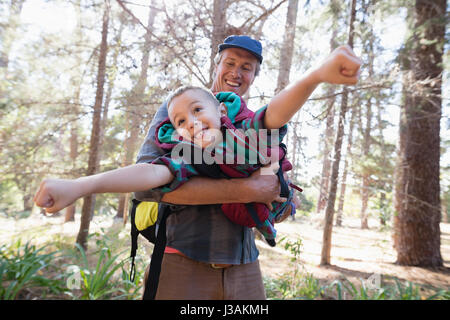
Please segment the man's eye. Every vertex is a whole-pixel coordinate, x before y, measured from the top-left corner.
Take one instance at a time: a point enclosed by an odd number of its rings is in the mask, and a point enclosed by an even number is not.
[[[194,112],[199,112],[203,109],[200,107],[195,107],[194,110]]]

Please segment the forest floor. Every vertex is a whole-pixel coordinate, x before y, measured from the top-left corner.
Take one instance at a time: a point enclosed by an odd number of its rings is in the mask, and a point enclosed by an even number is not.
[[[396,279],[403,281],[407,281],[427,287],[450,289],[450,223],[441,223],[441,254],[444,261],[444,267],[438,268],[426,268],[402,266],[395,264],[396,258],[396,252],[392,245],[391,232],[388,228],[381,228],[375,219],[369,219],[369,229],[364,230],[360,228],[360,220],[355,218],[345,218],[341,227],[333,226],[331,257],[331,265],[326,267],[320,266],[323,230],[323,216],[311,214],[311,217],[300,217],[293,221],[288,221],[276,225],[278,236],[294,239],[301,239],[302,244],[299,262],[304,272],[311,274],[322,283],[329,283],[335,280],[347,279],[353,283],[359,283],[373,279],[373,275],[379,275],[381,280]],[[286,266],[292,269],[294,265],[290,260],[292,256],[290,252],[283,249],[283,245],[271,248],[263,240],[256,240],[261,253],[260,260],[262,271],[264,275],[276,278],[286,272]]]
[[[319,266],[321,253],[323,229],[322,225],[323,217],[312,213],[310,217],[304,216],[297,217],[295,221],[288,220],[276,226],[278,233],[277,239],[286,238],[286,240],[279,242],[276,247],[270,247],[262,240],[256,240],[260,253],[260,264],[264,278],[276,279],[292,273],[295,268],[305,274],[310,274],[322,284],[329,284],[335,280],[348,280],[358,285],[363,281],[373,279],[373,275],[379,275],[384,283],[395,279],[407,281],[427,287],[450,290],[450,224],[441,222],[441,252],[444,263],[444,267],[432,269],[400,266],[395,264],[396,253],[392,246],[391,233],[388,228],[381,228],[374,219],[369,220],[370,229],[366,230],[359,229],[359,219],[345,217],[341,227],[333,226],[331,257],[331,265],[327,267]],[[19,219],[0,217],[0,245],[7,244],[20,238],[23,243],[30,241],[37,245],[43,245],[50,242],[73,243],[78,232],[80,215],[76,214],[76,222],[64,223],[64,216],[46,217],[40,214],[33,214],[26,218]],[[129,254],[129,223],[124,228],[121,221],[114,220],[110,215],[95,217],[91,223],[90,232],[98,237],[109,236],[114,240],[114,246],[126,256]],[[293,254],[284,247],[287,241],[294,242],[301,240],[300,254],[298,260],[292,261]],[[116,230],[115,235],[111,237],[107,230]],[[145,244],[145,250],[148,254],[150,248]]]

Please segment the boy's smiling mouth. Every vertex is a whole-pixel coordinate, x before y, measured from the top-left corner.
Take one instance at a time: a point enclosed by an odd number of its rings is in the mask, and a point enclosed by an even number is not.
[[[194,134],[194,139],[202,139],[206,133],[206,132],[209,128],[207,127],[205,127],[195,133]]]

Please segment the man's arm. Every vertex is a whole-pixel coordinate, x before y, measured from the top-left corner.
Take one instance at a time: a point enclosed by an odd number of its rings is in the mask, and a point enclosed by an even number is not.
[[[162,201],[174,204],[199,205],[212,204],[235,203],[245,203],[256,202],[266,204],[271,211],[273,209],[271,203],[275,201],[280,202],[285,202],[286,198],[280,197],[280,186],[278,178],[272,168],[268,174],[267,166],[256,171],[248,178],[224,179],[214,179],[202,177],[195,177],[175,190],[162,196]]]
[[[173,204],[186,205],[200,205],[230,203],[243,203],[256,202],[265,203],[269,206],[272,201],[284,201],[284,199],[279,197],[280,189],[278,178],[275,174],[266,174],[267,170],[262,175],[259,169],[248,178],[234,179],[216,179],[204,177],[194,177],[190,179],[184,184],[172,192],[164,193],[158,190],[152,190],[135,192],[135,197],[140,200],[145,201],[165,202]],[[164,103],[159,108],[150,126],[149,131],[138,155],[137,163],[149,163],[165,153],[155,143],[155,132],[157,125],[168,116],[166,104]]]
[[[309,71],[306,75],[296,82],[288,86],[273,98],[268,105],[264,120],[265,128],[270,129],[278,129],[288,122],[303,105],[312,93],[320,83],[325,82],[335,84],[356,84],[358,80],[360,66],[362,62],[353,52],[349,46],[341,46],[333,51],[319,67]]]

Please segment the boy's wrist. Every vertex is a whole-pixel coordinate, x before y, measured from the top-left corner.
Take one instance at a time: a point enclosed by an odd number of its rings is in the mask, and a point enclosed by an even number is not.
[[[77,179],[73,180],[74,184],[74,192],[78,197],[79,198],[92,194],[96,193],[95,181],[96,180],[91,177],[93,176],[88,176],[84,177],[81,177]]]
[[[320,71],[320,67],[317,67],[313,68],[309,71],[307,76],[309,81],[310,81],[311,85],[317,86],[322,83],[326,81],[323,80],[321,69]]]

